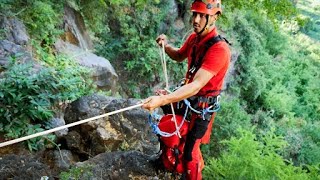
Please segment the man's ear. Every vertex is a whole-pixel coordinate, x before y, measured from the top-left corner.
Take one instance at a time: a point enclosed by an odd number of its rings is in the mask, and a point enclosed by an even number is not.
[[[215,24],[216,19],[217,21],[218,16],[216,15],[211,15],[210,18],[209,22],[210,26],[214,24]]]
[[[215,14],[214,17],[215,21],[218,19],[219,15],[220,14]]]

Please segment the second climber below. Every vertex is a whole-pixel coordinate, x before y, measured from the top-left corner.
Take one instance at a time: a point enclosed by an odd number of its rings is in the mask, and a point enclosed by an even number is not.
[[[144,100],[143,108],[152,111],[156,108],[172,103],[181,101],[191,97],[195,97],[203,100],[196,102],[205,103],[203,106],[208,106],[209,100],[216,100],[222,90],[225,77],[230,63],[231,55],[228,43],[219,35],[215,24],[222,12],[220,0],[195,0],[191,5],[193,29],[194,30],[180,48],[175,48],[169,44],[166,35],[162,34],[155,40],[160,47],[164,46],[165,51],[171,59],[180,62],[187,59],[188,63],[188,70],[186,73],[184,85],[175,91],[169,94],[161,94],[157,96],[151,96]],[[202,179],[202,171],[204,167],[204,163],[200,149],[200,145],[209,143],[215,113],[212,113],[208,118],[204,119],[195,114],[191,116],[189,129],[187,134],[183,152],[183,163],[185,167],[186,178],[192,180],[198,180]],[[215,42],[208,46],[208,42],[215,38]]]

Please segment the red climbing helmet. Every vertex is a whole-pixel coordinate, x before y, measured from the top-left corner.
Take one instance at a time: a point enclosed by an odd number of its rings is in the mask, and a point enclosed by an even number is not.
[[[164,115],[161,119],[158,125],[159,129],[164,132],[170,133],[174,133],[176,131],[176,127],[172,113],[167,115]],[[167,137],[161,136],[160,138],[165,145],[171,148],[174,148],[179,146],[180,140],[179,136],[176,134],[173,135],[169,137]],[[182,122],[183,124],[179,131],[181,136],[185,136],[187,134],[188,130],[188,122],[184,120],[183,116],[177,115],[175,115],[176,119],[176,123],[178,127],[178,129]]]
[[[222,14],[221,1],[222,0],[194,0],[193,4],[192,2],[191,10],[192,12],[196,12],[210,15],[214,15],[218,13]]]

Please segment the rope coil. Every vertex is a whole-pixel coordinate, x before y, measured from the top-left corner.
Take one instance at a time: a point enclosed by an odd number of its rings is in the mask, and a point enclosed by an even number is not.
[[[180,134],[180,130],[184,123],[185,119],[185,117],[181,122],[179,126],[178,126],[174,132],[170,133],[163,131],[162,132],[158,126],[158,124],[152,122],[152,118],[155,116],[159,116],[158,114],[152,113],[154,114],[150,114],[148,120],[149,118],[149,123],[151,127],[154,134],[157,134],[163,137],[170,137],[174,135],[178,135],[179,132]],[[175,119],[174,116],[173,118]]]
[[[163,72],[165,77],[166,87],[166,89],[169,89],[169,83],[167,71],[165,56],[165,48],[163,42],[162,44],[162,51],[161,51],[159,46],[160,53],[161,63],[163,68]],[[175,133],[179,136],[180,139],[181,137],[180,132],[179,132],[177,123],[174,109],[173,104],[174,103],[170,103],[172,114],[173,112],[173,116],[176,129]]]

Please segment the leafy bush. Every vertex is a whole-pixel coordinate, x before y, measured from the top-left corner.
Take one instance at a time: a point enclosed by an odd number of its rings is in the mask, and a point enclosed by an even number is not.
[[[74,68],[70,68],[57,71],[53,68],[43,67],[39,70],[32,68],[32,64],[13,64],[3,73],[3,77],[0,81],[0,120],[0,131],[5,133],[9,138],[15,138],[37,132],[43,130],[46,121],[50,118],[54,116],[53,110],[59,110],[59,106],[64,103],[67,103],[91,92],[90,83],[86,84],[85,77],[85,71],[79,71]]]
[[[145,4],[141,3],[125,2],[120,5],[119,3],[107,4],[107,6],[112,7],[108,12],[107,10],[108,19],[107,23],[110,30],[97,35],[102,43],[97,46],[98,54],[108,58],[122,77],[121,85],[125,90],[129,97],[134,97],[141,98],[141,95],[146,96],[150,93],[150,88],[164,80],[161,64],[159,51],[154,39],[160,34],[158,31],[161,25],[162,21],[171,21],[173,17],[168,16],[167,13],[171,7],[169,1],[159,2],[152,1]],[[185,69],[175,63],[170,62],[168,65],[168,70],[171,77],[178,78],[176,79],[169,79],[173,81],[182,78],[185,72]]]
[[[277,1],[267,0],[262,0],[260,1],[230,1],[224,2],[225,8],[226,6],[226,11],[230,11],[231,12],[235,10],[236,9],[241,9],[243,13],[244,12],[250,10],[255,11],[253,12],[259,16],[267,16],[276,26],[278,20],[282,20],[291,17],[297,13],[296,5],[294,1],[288,0],[281,0]]]
[[[263,105],[262,94],[266,91],[266,87],[268,82],[269,81],[265,72],[260,69],[267,70],[265,67],[272,68],[271,63],[271,56],[268,55],[264,49],[264,46],[266,37],[260,32],[256,30],[252,22],[248,21],[255,15],[249,12],[245,15],[242,16],[249,16],[247,17],[235,17],[235,24],[233,28],[237,33],[237,38],[241,46],[241,54],[236,64],[238,68],[239,76],[237,76],[237,84],[240,89],[240,98],[246,103],[248,108],[247,110],[251,113],[259,109]]]
[[[63,1],[56,1],[55,3],[49,0],[41,1],[36,0],[28,1],[19,1],[21,0],[15,2],[13,11],[20,11],[19,9],[24,8],[21,12],[18,17],[21,18],[27,27],[28,31],[32,38],[39,40],[40,42],[44,40],[45,44],[51,44],[54,42],[54,38],[58,36],[62,31],[58,28],[60,24],[62,24],[63,17],[61,16],[63,11]]]
[[[283,151],[287,143],[282,139],[284,138],[275,135],[273,131],[271,131],[263,137],[262,141],[257,141],[255,135],[249,131],[239,129],[240,138],[231,138],[222,142],[228,146],[220,158],[210,158],[208,165],[204,170],[204,177],[207,179],[313,179],[313,176],[306,173],[306,170],[302,170],[302,168],[293,166],[291,162],[285,160],[279,155],[276,153]],[[319,178],[319,169],[314,168],[312,174]]]
[[[297,98],[293,92],[288,91],[284,85],[275,85],[273,88],[266,93],[264,102],[267,109],[276,113],[273,114],[277,117],[280,117],[284,115],[291,116],[293,115],[293,108],[296,102],[297,102]]]
[[[254,131],[258,139],[259,139],[273,129],[276,128],[277,125],[275,121],[272,117],[273,115],[273,111],[265,111],[259,110],[253,115],[251,123],[255,127]]]
[[[300,153],[298,158],[300,163],[304,164],[308,164],[315,165],[319,164],[320,160],[320,153],[319,155],[320,149],[320,133],[319,135],[320,129],[320,123],[318,122],[313,122],[315,123],[310,123],[303,127],[302,129],[302,133],[304,136],[304,141],[302,145]]]
[[[63,180],[68,180],[72,179],[72,180],[89,179],[92,175],[92,166],[88,165],[81,167],[76,167],[76,166],[71,168],[66,172],[61,172],[59,176],[60,179]]]
[[[237,136],[237,134],[236,130],[239,128],[249,129],[251,128],[250,119],[252,117],[245,112],[243,108],[239,102],[239,100],[233,99],[235,100],[223,101],[222,100],[221,109],[216,115],[215,120],[212,131],[211,140],[212,142],[208,145],[203,145],[202,147],[202,151],[205,157],[209,157],[213,156],[217,157],[224,148],[224,145],[219,142],[226,139],[230,139],[232,137]]]

